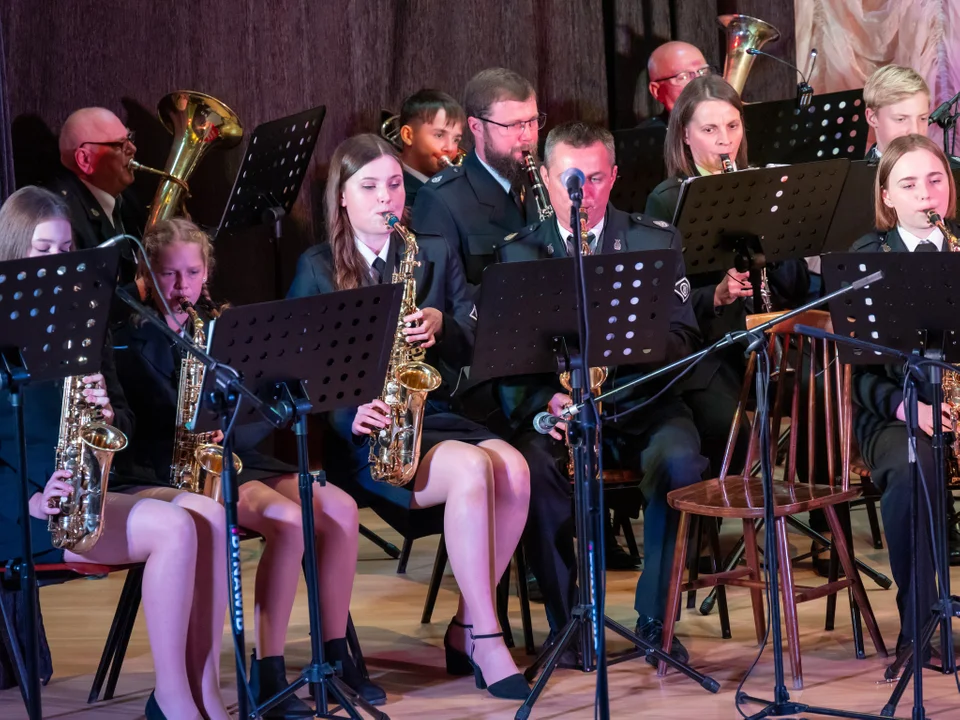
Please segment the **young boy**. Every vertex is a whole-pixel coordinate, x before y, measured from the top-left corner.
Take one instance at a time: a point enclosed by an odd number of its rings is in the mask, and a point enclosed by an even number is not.
[[[418,189],[432,176],[444,168],[440,158],[445,157],[452,162],[456,160],[466,118],[464,111],[454,98],[444,92],[428,89],[422,89],[404,101],[398,122],[400,127],[399,133],[400,157],[403,167],[407,206],[412,207]]]
[[[922,77],[912,69],[896,65],[888,65],[875,71],[867,81],[863,90],[866,120],[875,133],[876,142],[867,152],[866,159],[871,162],[878,162],[889,143],[895,138],[912,134],[926,135],[930,110],[931,95],[928,86]]]

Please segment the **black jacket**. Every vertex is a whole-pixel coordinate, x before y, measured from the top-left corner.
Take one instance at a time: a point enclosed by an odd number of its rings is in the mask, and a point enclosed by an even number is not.
[[[608,205],[605,224],[600,238],[599,251],[603,254],[660,249],[681,250],[680,237],[674,227],[639,214],[628,214]],[[546,374],[502,379],[499,384],[502,408],[514,429],[523,425],[535,414],[543,410],[554,393],[563,391],[555,375]],[[667,354],[661,364],[665,364],[697,351],[700,344],[700,336],[689,295],[681,256],[675,271],[675,292],[670,296],[673,300]],[[556,221],[552,219],[529,227],[507,239],[499,250],[500,259],[505,262],[564,257],[567,249],[560,236]],[[610,415],[637,405],[663,387],[664,381],[641,386],[621,399],[604,404],[604,413]],[[604,390],[622,385],[654,369],[649,365],[621,365],[612,370]],[[641,425],[640,416],[650,417],[652,410],[647,413],[637,412],[629,422],[632,427]]]
[[[882,365],[855,365],[853,369],[853,397],[857,410],[855,414],[855,430],[858,441],[863,447],[871,436],[885,425],[896,420],[896,411],[903,400],[903,386],[904,376],[902,364]],[[910,252],[900,237],[897,227],[887,232],[871,232],[858,239],[851,248],[851,252]],[[926,383],[919,383],[918,388],[919,401],[930,404],[932,400],[932,388]],[[948,219],[947,224],[953,234],[960,236],[960,225]],[[948,251],[948,245],[944,239],[942,251]]]
[[[425,185],[423,181],[416,177],[405,168],[403,170],[403,181],[405,193],[405,207],[413,207],[419,189]]]
[[[30,495],[42,491],[54,470],[62,407],[63,391],[62,381],[50,381],[27,386],[23,393],[26,441],[28,482]],[[0,561],[21,556],[19,497],[19,458],[17,445],[16,418],[10,403],[9,392],[0,390]],[[129,438],[134,434],[134,419],[116,375],[111,341],[108,335],[101,368],[115,414],[110,423]],[[46,522],[31,517],[31,524],[35,556],[53,550]],[[117,472],[112,472],[108,490],[117,484]],[[128,451],[117,452],[115,460]]]
[[[413,206],[412,224],[424,233],[444,237],[464,265],[467,281],[471,287],[471,296],[475,301],[483,269],[495,259],[495,249],[507,234],[517,231],[539,218],[532,192],[526,192],[524,214],[511,197],[481,163],[475,152],[470,151],[460,167],[448,167],[436,175],[417,192],[417,199]]]

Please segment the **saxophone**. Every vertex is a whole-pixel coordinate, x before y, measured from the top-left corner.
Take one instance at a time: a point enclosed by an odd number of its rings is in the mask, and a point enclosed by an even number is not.
[[[942,377],[943,402],[948,406],[948,413],[953,424],[954,430],[950,456],[947,461],[947,468],[949,472],[948,484],[953,485],[960,485],[960,374],[952,372],[945,372]],[[926,211],[927,220],[941,231],[951,253],[960,251],[960,240],[948,228],[940,215],[935,210],[931,209]]]
[[[760,287],[760,291],[762,312],[767,313],[772,312],[772,297],[769,288],[766,266],[763,266],[760,271],[761,282]],[[725,174],[736,172],[737,168],[728,154],[720,154],[720,158],[722,167],[722,173]]]
[[[554,216],[554,210],[544,187],[536,161],[533,155],[530,151],[523,151],[521,164],[526,172],[536,201],[540,221],[543,221]]]
[[[207,496],[222,503],[222,490],[221,481],[223,452],[221,446],[213,443],[214,432],[196,433],[187,430],[187,424],[191,422],[198,406],[205,373],[205,366],[192,353],[185,353],[182,360],[180,376],[173,457],[170,469],[170,481],[174,487]],[[195,345],[206,347],[204,324],[192,304],[185,298],[179,298],[180,307],[189,317],[193,327],[192,341]],[[242,469],[242,463],[235,453],[233,459],[235,471],[239,473]]]
[[[101,409],[85,400],[81,391],[86,387],[82,382],[82,376],[72,376],[64,379],[62,412],[55,464],[56,470],[69,470],[73,475],[67,480],[73,487],[72,495],[60,497],[60,514],[49,517],[48,526],[54,546],[80,554],[90,551],[102,536],[110,468],[114,453],[125,448],[128,443],[126,436],[116,428],[103,422]]]
[[[423,361],[425,349],[410,345],[404,333],[405,325],[403,318],[417,311],[414,270],[420,263],[416,258],[418,247],[415,235],[398,221],[396,216],[389,212],[383,214],[387,226],[397,232],[404,241],[404,254],[397,269],[393,274],[392,283],[403,283],[402,302],[383,391],[379,399],[390,407],[390,425],[371,435],[369,456],[371,477],[375,480],[382,481],[401,487],[413,478],[418,468],[426,395],[441,385],[441,376],[437,370]]]

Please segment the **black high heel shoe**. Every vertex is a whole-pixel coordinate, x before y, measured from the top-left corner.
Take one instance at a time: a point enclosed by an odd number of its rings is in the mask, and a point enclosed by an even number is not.
[[[465,625],[461,623],[454,617],[446,630],[443,641],[445,653],[446,669],[447,673],[454,676],[468,676],[474,672],[474,667],[468,654],[453,647],[450,643],[450,633],[453,626],[468,630],[472,629],[473,625]]]
[[[145,716],[146,720],[168,720],[161,709],[155,697],[155,693],[153,691],[148,699],[145,708]]]
[[[522,673],[516,673],[500,680],[488,686],[483,677],[483,673],[478,664],[472,661],[472,651],[470,661],[473,668],[477,689],[485,689],[493,696],[500,699],[525,700],[529,697],[531,690]],[[471,635],[473,641],[480,639],[503,638],[503,631],[493,634]]]

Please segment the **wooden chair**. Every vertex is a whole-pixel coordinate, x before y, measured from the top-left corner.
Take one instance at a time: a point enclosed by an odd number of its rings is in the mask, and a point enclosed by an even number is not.
[[[857,610],[863,618],[879,656],[888,655],[856,565],[847,529],[838,517],[837,509],[860,496],[859,490],[849,486],[849,474],[852,413],[850,367],[841,368],[835,346],[796,334],[795,325],[802,324],[832,330],[828,313],[812,311],[777,324],[770,335],[771,352],[778,337],[784,350],[783,363],[798,369],[804,361],[804,346],[808,347],[812,374],[819,351],[825,368],[823,398],[827,439],[829,485],[813,484],[816,390],[814,383],[808,384],[808,448],[810,476],[803,482],[796,482],[798,433],[791,433],[783,481],[775,481],[774,493],[777,545],[785,624],[795,690],[803,687],[796,604],[831,595],[847,588],[852,593],[854,633],[859,633]],[[663,633],[664,650],[671,646],[682,593],[697,588],[726,585],[750,588],[757,641],[762,642],[766,627],[763,604],[764,576],[758,557],[756,525],[764,512],[761,478],[749,475],[758,454],[758,429],[756,416],[751,423],[751,440],[743,475],[729,475],[730,445],[719,477],[670,492],[667,502],[681,513]],[[845,578],[831,577],[828,582],[814,588],[795,585],[789,551],[787,517],[822,507],[834,538],[839,562],[845,573]],[[685,583],[683,578],[691,519],[697,517],[740,519],[743,523],[747,567],[703,575]],[[795,371],[793,383],[778,382],[771,415],[773,437],[779,437],[784,418],[783,407],[786,385],[791,385],[788,416],[793,428],[798,426],[800,394],[800,373]],[[740,398],[738,418],[742,417],[756,365],[755,356],[750,359]],[[658,674],[666,673],[666,663],[660,663]],[[839,474],[836,462],[839,446]]]

